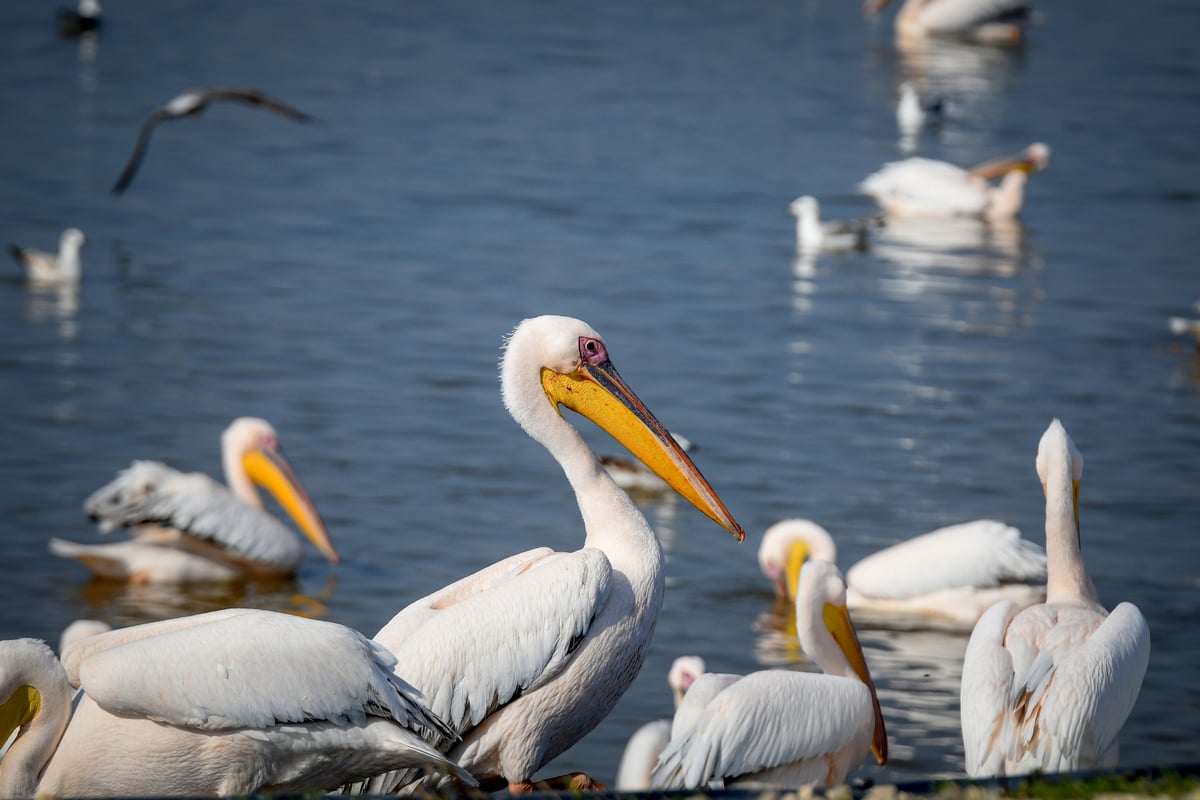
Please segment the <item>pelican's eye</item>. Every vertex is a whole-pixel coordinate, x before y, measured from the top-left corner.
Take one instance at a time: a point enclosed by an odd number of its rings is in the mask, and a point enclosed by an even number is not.
[[[609,361],[604,344],[598,339],[590,337],[579,337],[579,349],[581,360],[591,366],[597,366]]]

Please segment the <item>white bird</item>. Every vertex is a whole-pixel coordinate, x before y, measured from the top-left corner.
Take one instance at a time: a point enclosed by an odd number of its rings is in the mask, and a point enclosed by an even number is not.
[[[63,8],[58,9],[58,29],[59,35],[65,38],[73,38],[98,29],[102,23],[102,10],[99,0],[78,0],[75,10]]]
[[[9,245],[10,254],[24,269],[28,283],[39,286],[77,286],[81,278],[81,266],[80,251],[86,240],[84,234],[77,228],[72,227],[64,230],[60,237],[59,249],[57,253],[51,253],[29,248],[23,248],[14,244]]]
[[[896,38],[907,41],[916,41],[931,37],[947,37],[988,44],[1014,45],[1022,42],[1032,15],[1027,0],[905,0],[895,18]],[[889,4],[892,0],[866,0],[863,6],[865,16],[872,17]]]
[[[263,419],[247,417],[236,419],[222,435],[222,457],[228,489],[202,473],[181,473],[159,462],[137,461],[87,499],[83,509],[99,522],[102,533],[118,528],[133,528],[133,539],[112,544],[84,545],[52,538],[49,549],[58,556],[75,558],[101,577],[140,583],[176,583],[237,580],[252,576],[290,576],[302,560],[303,550],[299,536],[265,510],[255,483],[268,489],[330,563],[339,561],[324,525],[309,496],[282,455],[275,429]]]
[[[616,779],[616,791],[645,791],[652,788],[652,773],[660,754],[669,742],[672,726],[672,719],[659,719],[646,723],[638,728],[628,741],[620,759]],[[672,690],[676,710],[686,694],[699,678],[705,674],[706,668],[704,660],[698,656],[680,656],[674,660],[668,672],[668,684]]]
[[[1177,336],[1186,335],[1191,335],[1195,340],[1197,348],[1200,349],[1200,319],[1173,316],[1169,318],[1168,325],[1172,334]],[[1200,311],[1200,301],[1196,301],[1194,305],[1194,310]]]
[[[796,602],[797,633],[802,647],[825,674],[787,670],[765,670],[740,677],[707,675],[696,681],[677,711],[671,739],[654,773],[655,788],[672,789],[753,784],[793,787],[807,784],[838,785],[872,753],[881,765],[887,762],[887,736],[876,692],[846,607],[846,586],[836,566],[826,561],[810,561],[801,572]]]
[[[407,606],[374,637],[398,656],[397,671],[425,694],[432,709],[464,737],[449,754],[483,784],[527,791],[537,770],[578,741],[603,720],[635,678],[645,657],[665,590],[663,551],[654,533],[627,493],[619,488],[574,427],[560,414],[560,404],[596,422],[706,515],[742,540],[744,533],[688,456],[619,376],[598,333],[582,321],[557,315],[523,320],[510,335],[500,364],[503,404],[522,427],[558,461],[574,491],[586,532],[582,550],[558,553],[545,546],[507,558]],[[595,785],[587,776],[574,776],[575,787]]]
[[[942,98],[936,98],[926,101],[921,98],[915,86],[910,81],[905,81],[900,84],[896,114],[898,127],[902,135],[913,136],[919,132],[924,126],[940,120],[943,112],[944,102]]]
[[[883,549],[858,561],[846,572],[848,607],[857,614],[897,621],[917,621],[968,631],[988,608],[1000,600],[1010,600],[1022,608],[1045,598],[1046,554],[1039,545],[1022,538],[1019,530],[1000,521],[982,519],[944,527]],[[836,562],[837,546],[828,531],[810,520],[792,519],[776,523],[765,532],[757,555],[762,573],[772,581],[780,598],[790,598],[802,565],[808,558]]]
[[[113,626],[98,620],[88,619],[80,619],[74,621],[64,628],[60,636],[58,651],[62,655],[68,647],[88,637],[111,631]]]
[[[112,188],[112,194],[122,194],[135,176],[145,155],[151,137],[156,127],[160,122],[200,115],[212,102],[225,101],[236,101],[264,109],[298,122],[310,122],[313,118],[307,114],[252,87],[217,87],[188,89],[150,113],[143,123],[134,149],[126,165]]]
[[[968,170],[943,161],[916,157],[888,163],[860,183],[859,189],[874,198],[886,214],[899,217],[920,216],[945,217],[978,217],[986,219],[1009,219],[1015,217],[1023,207],[1025,188],[1029,174],[1046,168],[1050,155],[1049,146],[1035,142],[1020,154],[989,161]],[[1001,177],[1000,184],[993,186],[989,181]]]
[[[867,218],[844,221],[821,221],[819,215],[819,202],[815,197],[806,195],[797,198],[789,204],[789,213],[796,217],[796,248],[802,252],[842,252],[850,250],[864,250],[868,248],[870,230],[879,223],[877,219]]]
[[[653,471],[637,459],[611,455],[601,455],[598,460],[619,486],[628,492],[643,495],[653,495],[675,491]],[[684,452],[690,453],[694,451],[694,446],[685,436],[673,433],[670,434]]]
[[[0,642],[0,738],[19,726],[20,732],[0,766],[0,797],[225,796],[277,792],[327,791],[387,770],[420,768],[450,774],[469,783],[471,778],[426,741],[445,742],[454,734],[422,703],[418,693],[391,672],[395,660],[381,647],[345,626],[263,610],[231,609],[114,630],[83,639],[63,653],[62,664],[42,642],[28,639]],[[69,687],[82,688],[83,696],[72,715]]]
[[[1078,496],[1084,461],[1063,426],[1055,418],[1039,442],[1035,466],[1046,496],[1047,602],[1021,610],[1008,601],[990,608],[974,628],[964,657],[960,706],[966,770],[970,776],[985,776],[1114,768],[1118,760],[1118,735],[1137,699],[1150,656],[1150,635],[1146,620],[1135,605],[1123,601],[1109,614],[1100,603],[1080,552]]]

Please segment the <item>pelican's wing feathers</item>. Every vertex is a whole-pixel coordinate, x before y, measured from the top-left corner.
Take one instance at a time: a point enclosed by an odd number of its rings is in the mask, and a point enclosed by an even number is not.
[[[987,588],[1009,583],[1044,583],[1046,576],[1046,554],[1040,546],[1022,538],[1019,530],[1005,523],[993,520],[977,520],[942,528],[899,543],[865,557],[847,571],[847,584],[857,592],[872,597],[900,599],[947,589],[964,587]]]
[[[212,542],[230,553],[247,560],[270,563],[286,563],[296,559],[300,545],[296,536],[281,522],[265,511],[248,505],[234,496],[226,487],[201,473],[183,473],[155,461],[135,461],[112,481],[89,496],[84,505],[85,512],[100,522],[101,531],[149,525],[175,529],[201,540]]]
[[[884,204],[887,200],[904,203],[915,203],[948,213],[975,214],[982,213],[986,206],[987,197],[984,183],[970,181],[967,171],[947,162],[918,157],[887,163],[879,170],[862,181],[859,189]]]
[[[997,775],[1002,772],[1005,754],[1000,738],[1007,712],[1016,698],[1013,691],[1014,671],[1012,655],[1004,646],[1005,635],[1009,625],[1019,609],[1013,601],[1002,601],[994,605],[981,616],[972,632],[965,652],[960,690],[960,710],[966,771],[971,776]]]
[[[435,736],[453,738],[453,734],[422,704],[420,693],[393,674],[394,658],[384,648],[345,626],[281,613],[251,609],[230,609],[119,629],[84,639],[68,648],[62,658],[71,682],[110,713],[142,716],[174,725],[212,731],[318,721],[362,725],[368,716],[390,718],[405,727],[418,727]]]
[[[1017,19],[1026,15],[1029,9],[1027,0],[938,0],[923,4],[918,17],[919,23],[930,32],[951,34],[961,32],[990,22],[1007,21]]]
[[[457,732],[462,733],[511,700],[550,681],[561,672],[607,600],[612,569],[604,553],[591,547],[570,553],[557,553],[541,548],[503,561],[412,604],[400,612],[376,637],[397,655],[397,672],[425,692],[431,708]],[[409,614],[420,622],[412,624]]]

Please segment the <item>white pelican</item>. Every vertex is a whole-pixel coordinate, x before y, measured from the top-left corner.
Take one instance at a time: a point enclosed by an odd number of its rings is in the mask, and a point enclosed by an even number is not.
[[[86,638],[66,650],[61,663],[44,643],[28,639],[0,642],[0,738],[21,729],[0,766],[0,797],[188,796],[324,791],[388,770],[420,768],[450,774],[469,783],[471,778],[422,737],[442,743],[454,734],[426,708],[413,688],[392,674],[394,659],[381,647],[345,626],[262,610],[230,609],[115,630]],[[73,714],[70,708],[70,686],[81,688],[84,694]]]
[[[651,776],[658,758],[670,739],[672,724],[671,719],[659,719],[643,724],[628,740],[619,763],[616,779],[616,791],[645,791],[652,788]],[[675,708],[678,708],[685,695],[698,679],[706,673],[705,661],[700,656],[680,656],[674,660],[668,674],[668,683],[672,690]]]
[[[787,670],[765,670],[741,677],[705,675],[694,684],[677,711],[671,739],[654,773],[655,788],[676,789],[751,783],[793,787],[806,784],[838,785],[872,753],[881,765],[887,762],[887,736],[876,692],[846,607],[846,587],[838,568],[828,561],[811,561],[801,572],[796,601],[797,632],[802,648],[825,674]]]
[[[199,115],[214,101],[236,101],[267,110],[297,122],[308,122],[312,120],[311,116],[256,89],[243,87],[212,87],[186,90],[151,112],[143,123],[134,149],[126,165],[112,188],[112,194],[122,194],[133,179],[147,150],[152,133],[160,122]]]
[[[64,230],[60,237],[59,249],[56,254],[10,244],[9,249],[12,256],[24,269],[27,281],[31,284],[41,286],[77,286],[81,278],[81,267],[80,250],[86,241],[84,234],[77,228],[72,227]]]
[[[620,487],[628,492],[645,495],[665,493],[675,491],[653,471],[647,467],[639,460],[612,455],[600,455],[599,459],[602,465]],[[670,434],[684,452],[693,452],[693,444],[684,436],[671,432]]]
[[[868,237],[871,229],[879,221],[868,218],[845,221],[821,221],[819,215],[819,202],[814,196],[805,195],[797,198],[789,204],[789,213],[796,217],[796,249],[801,252],[842,252],[850,250],[865,250],[869,246]]]
[[[1049,162],[1050,150],[1044,143],[1034,143],[1018,155],[992,160],[967,170],[943,161],[917,157],[889,163],[860,183],[859,189],[874,198],[886,214],[899,217],[920,216],[945,217],[980,217],[986,219],[1011,219],[1019,213],[1024,201],[1025,187],[1029,173],[1045,169]],[[995,187],[988,181],[998,176],[1002,179]]]
[[[507,558],[407,606],[374,637],[398,656],[397,672],[426,694],[430,707],[464,737],[449,754],[484,785],[506,784],[513,791],[529,790],[534,773],[601,722],[635,678],[644,660],[664,593],[664,555],[655,534],[628,495],[617,486],[573,426],[560,414],[560,404],[595,421],[705,514],[742,540],[744,533],[688,456],[619,376],[598,333],[582,321],[557,315],[523,320],[509,336],[500,366],[503,403],[517,422],[557,460],[574,490],[585,528],[584,548],[570,553],[538,548]],[[577,788],[593,785],[588,776],[574,776]]]
[[[905,0],[895,19],[896,37],[906,41],[918,41],[927,37],[949,37],[990,44],[1020,44],[1031,15],[1027,0]],[[866,0],[862,8],[867,17],[873,16],[889,4],[892,0]]]
[[[1046,555],[1040,546],[1022,538],[1019,530],[1000,521],[982,519],[944,527],[885,548],[858,561],[846,572],[848,607],[857,614],[893,619],[923,620],[968,631],[991,605],[1001,600],[1011,600],[1020,608],[1039,602],[1045,597]],[[763,536],[758,555],[760,570],[774,583],[778,596],[788,598],[805,559],[836,561],[837,547],[828,531],[807,519],[791,519],[775,523]]]
[[[1047,602],[1021,610],[1008,601],[989,608],[974,629],[964,657],[960,703],[966,770],[971,777],[1116,767],[1118,758],[1118,735],[1136,701],[1149,660],[1150,636],[1146,621],[1136,605],[1123,601],[1109,614],[1100,603],[1081,556],[1078,518],[1078,493],[1084,461],[1060,422],[1055,418],[1039,442],[1035,466],[1046,496]]]
[[[85,638],[107,632],[112,630],[112,626],[99,620],[87,619],[80,619],[74,621],[64,628],[60,636],[58,652],[63,654],[68,647],[80,641]]]
[[[263,419],[245,417],[235,420],[222,435],[222,458],[229,489],[200,473],[180,473],[159,462],[137,461],[87,499],[83,508],[106,532],[117,527],[133,528],[134,539],[105,545],[83,545],[52,538],[49,549],[58,556],[76,558],[99,576],[139,583],[156,583],[236,580],[250,576],[290,576],[301,561],[303,550],[296,533],[264,510],[255,482],[269,490],[318,549],[334,564],[339,560],[320,516],[279,450],[278,436],[272,426]]]

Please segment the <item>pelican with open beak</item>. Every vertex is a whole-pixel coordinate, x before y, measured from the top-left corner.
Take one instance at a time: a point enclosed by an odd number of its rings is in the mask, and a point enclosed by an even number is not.
[[[265,510],[256,485],[268,490],[322,554],[332,563],[340,561],[316,508],[279,449],[278,435],[270,424],[263,419],[245,417],[235,420],[222,435],[222,454],[228,488],[201,473],[183,473],[154,461],[137,461],[88,498],[83,509],[100,523],[102,532],[125,527],[134,533],[129,541],[90,546],[53,538],[49,549],[58,556],[76,558],[100,577],[139,583],[177,583],[236,580],[256,576],[291,576],[303,558],[303,547],[297,534]]]

